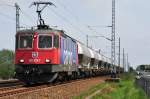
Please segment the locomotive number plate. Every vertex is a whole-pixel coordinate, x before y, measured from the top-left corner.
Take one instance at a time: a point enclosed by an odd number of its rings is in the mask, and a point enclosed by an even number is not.
[[[42,60],[38,59],[29,59],[29,62],[31,63],[35,62],[33,63],[38,63]]]

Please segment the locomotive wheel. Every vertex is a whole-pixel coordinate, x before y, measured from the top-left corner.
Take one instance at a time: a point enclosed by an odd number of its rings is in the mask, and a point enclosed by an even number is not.
[[[54,82],[57,78],[58,77],[58,73],[54,73],[50,75],[51,79],[47,82],[51,83]]]

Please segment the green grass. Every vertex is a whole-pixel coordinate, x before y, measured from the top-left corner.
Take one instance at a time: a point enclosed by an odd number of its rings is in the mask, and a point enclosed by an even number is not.
[[[148,99],[143,90],[137,86],[135,85],[134,80],[134,74],[132,73],[127,73],[122,75],[121,74],[121,78],[122,80],[118,83],[106,83],[100,84],[92,88],[86,92],[82,93],[79,97],[78,95],[76,98],[73,99],[84,99],[85,97],[90,95],[98,90],[102,90],[99,93],[92,97],[92,99]]]
[[[86,96],[90,95],[96,91],[106,86],[106,84],[102,83],[103,84],[99,84],[89,89],[89,90],[82,93],[78,96],[72,98],[75,99],[84,99]]]

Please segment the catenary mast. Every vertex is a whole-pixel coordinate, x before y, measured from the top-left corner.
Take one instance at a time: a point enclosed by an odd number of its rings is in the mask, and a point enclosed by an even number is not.
[[[112,0],[112,29],[111,40],[112,38],[111,47],[111,59],[112,69],[114,73],[116,73],[115,60],[116,60],[115,57],[115,0]]]
[[[16,33],[20,28],[20,19],[19,21],[20,13],[19,15],[20,8],[18,4],[16,3],[15,2],[16,12]]]

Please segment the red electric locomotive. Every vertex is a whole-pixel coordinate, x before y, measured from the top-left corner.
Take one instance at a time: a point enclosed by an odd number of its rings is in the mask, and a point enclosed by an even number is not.
[[[30,83],[45,82],[50,82],[54,80],[58,75],[58,73],[62,72],[71,73],[77,70],[78,59],[77,46],[76,42],[71,38],[63,33],[63,31],[56,30],[48,28],[41,28],[39,25],[39,28],[35,30],[26,30],[18,31],[18,33],[16,35],[16,51],[15,58],[16,70],[16,74],[17,78],[24,82]]]

